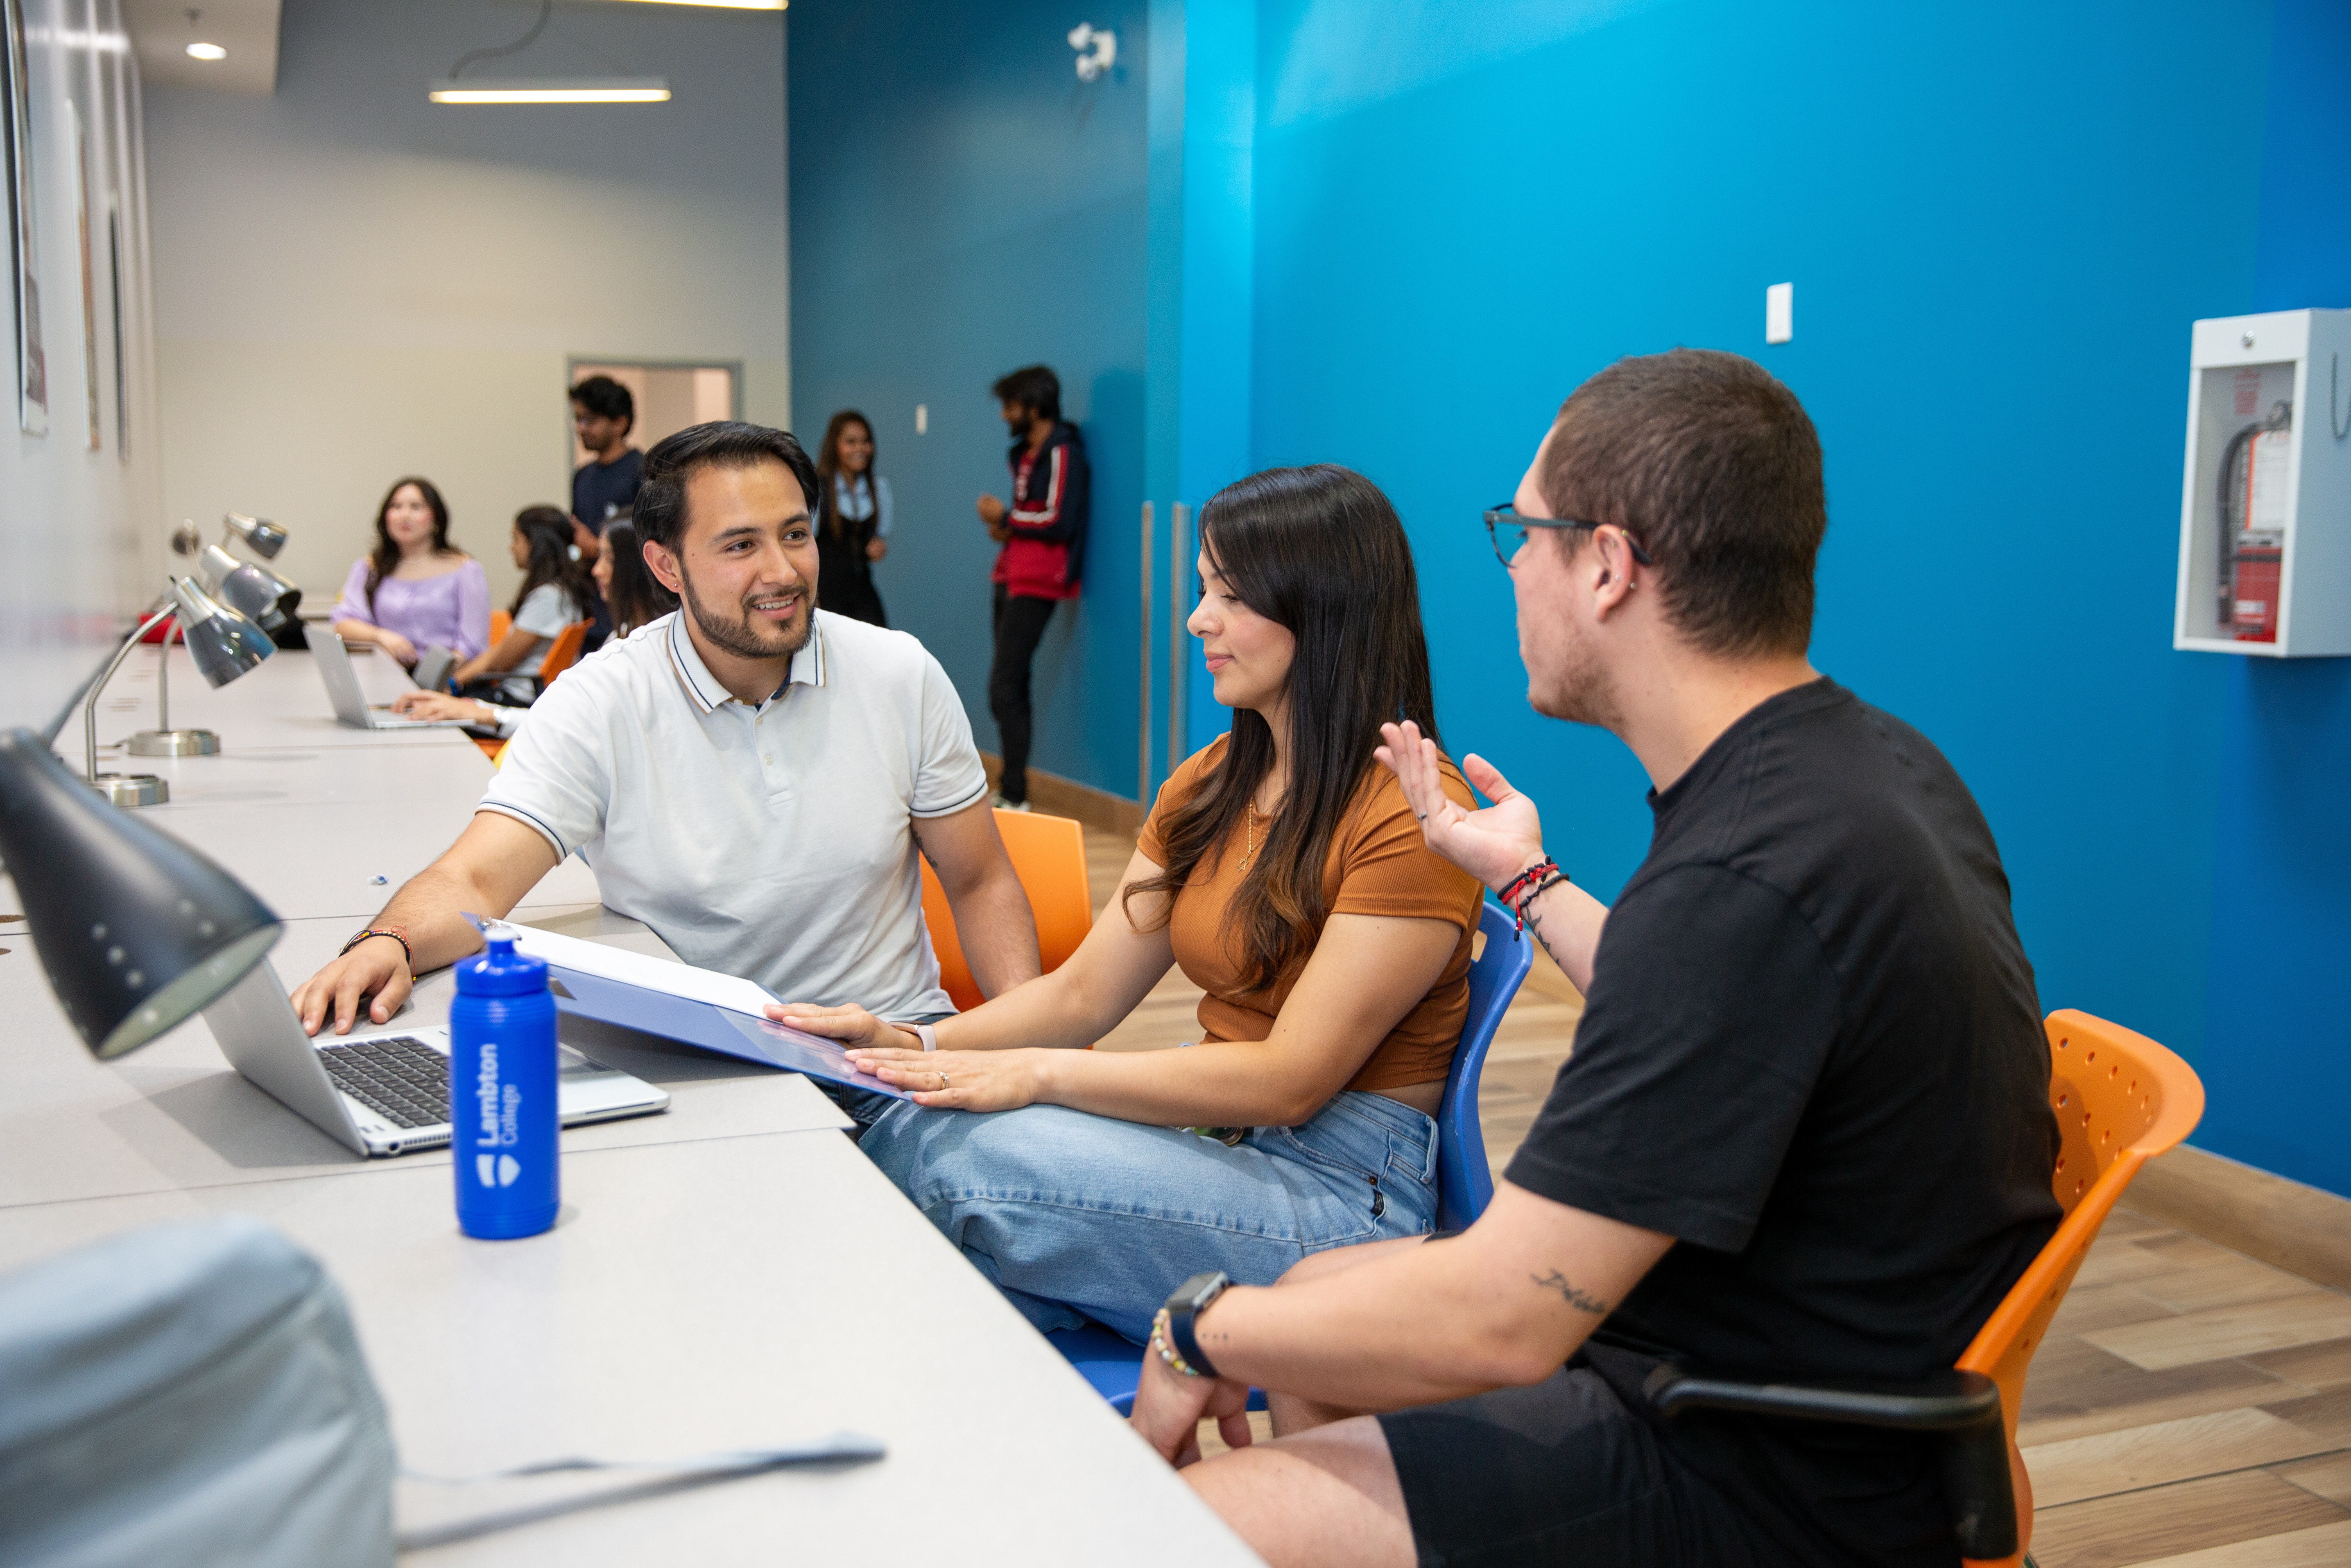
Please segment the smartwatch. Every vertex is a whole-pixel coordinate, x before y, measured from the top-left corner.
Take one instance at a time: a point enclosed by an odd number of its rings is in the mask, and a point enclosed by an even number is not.
[[[914,1023],[898,1023],[893,1027],[915,1035],[920,1042],[921,1048],[925,1053],[935,1052],[937,1048],[935,1027],[931,1024]]]
[[[1212,1377],[1219,1376],[1207,1357],[1200,1350],[1194,1333],[1194,1320],[1230,1285],[1229,1278],[1223,1271],[1197,1273],[1179,1284],[1164,1305],[1169,1320],[1170,1335],[1179,1357],[1200,1373]]]

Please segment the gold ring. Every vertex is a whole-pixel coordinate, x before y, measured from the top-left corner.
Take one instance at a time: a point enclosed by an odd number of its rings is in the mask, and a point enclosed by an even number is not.
[[[940,1092],[945,1092],[950,1087],[950,1082],[947,1075],[942,1071],[938,1074],[941,1078]]]

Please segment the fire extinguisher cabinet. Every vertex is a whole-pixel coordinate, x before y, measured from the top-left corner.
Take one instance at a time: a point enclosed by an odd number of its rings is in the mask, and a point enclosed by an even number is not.
[[[2351,310],[2310,309],[2196,321],[2192,332],[2174,646],[2183,649],[2280,657],[2351,655]]]

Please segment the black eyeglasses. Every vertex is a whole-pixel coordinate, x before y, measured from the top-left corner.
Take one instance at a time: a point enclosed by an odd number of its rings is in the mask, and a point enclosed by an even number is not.
[[[1483,519],[1495,552],[1507,570],[1533,529],[1596,530],[1604,524],[1587,521],[1523,517],[1516,513],[1513,503],[1502,503],[1483,512]],[[1629,532],[1619,529],[1635,561],[1646,566],[1654,566],[1654,559]]]

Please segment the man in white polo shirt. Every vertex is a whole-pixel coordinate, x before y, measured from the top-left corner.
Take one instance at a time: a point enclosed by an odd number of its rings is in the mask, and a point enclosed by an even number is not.
[[[539,699],[468,826],[446,853],[402,888],[376,920],[293,995],[306,1030],[387,1022],[410,992],[413,973],[454,961],[481,946],[464,912],[502,917],[565,855],[577,851],[597,873],[606,905],[644,921],[685,961],[758,981],[786,1000],[863,1004],[881,1015],[910,1020],[952,1012],[921,921],[917,852],[935,867],[980,990],[992,996],[1040,973],[1034,920],[993,823],[984,774],[960,701],[941,668],[913,637],[815,610],[814,467],[790,434],[733,421],[691,427],[648,453],[634,519],[649,567],[681,600],[681,608],[580,662]]]

